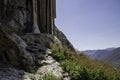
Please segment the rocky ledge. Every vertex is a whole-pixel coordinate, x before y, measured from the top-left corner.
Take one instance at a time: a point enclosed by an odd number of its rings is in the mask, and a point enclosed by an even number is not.
[[[69,74],[65,72],[60,65],[51,55],[52,53],[50,49],[50,44],[52,44],[56,43],[62,46],[62,44],[60,40],[55,36],[48,34],[41,34],[43,33],[36,34],[30,33],[20,37],[18,35],[14,34],[7,34],[3,32],[5,34],[0,36],[1,40],[0,38],[1,43],[0,43],[1,54],[0,73],[0,79],[3,80],[42,80],[42,76],[43,77],[48,74],[51,74],[59,78],[62,78],[64,80],[70,80]],[[2,42],[6,43],[9,45],[3,44],[2,44]],[[7,50],[6,52],[3,50]]]
[[[41,55],[37,56],[44,59],[38,59],[38,64],[41,65],[36,71],[35,73],[30,73],[26,72],[23,70],[17,69],[10,67],[8,67],[0,68],[0,79],[3,80],[42,80],[42,76],[43,77],[48,74],[52,74],[57,77],[60,78],[62,78],[64,80],[70,80],[70,78],[68,74],[68,73],[65,72],[60,65],[59,62],[58,62],[54,59],[53,58],[51,55],[52,51],[51,53],[50,49],[47,49],[45,53]]]

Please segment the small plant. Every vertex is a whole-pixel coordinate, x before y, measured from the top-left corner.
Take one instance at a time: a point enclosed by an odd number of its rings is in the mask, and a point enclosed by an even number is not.
[[[46,80],[63,80],[61,79],[60,79],[57,77],[51,74],[47,74],[41,79]]]
[[[82,67],[81,65],[69,60],[65,60],[61,62],[61,64],[64,68],[64,70],[68,72],[72,79],[76,80],[80,80],[79,79],[80,74],[79,74],[82,69],[83,65]]]

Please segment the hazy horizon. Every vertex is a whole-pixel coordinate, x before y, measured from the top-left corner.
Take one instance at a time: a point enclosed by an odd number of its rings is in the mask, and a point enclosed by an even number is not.
[[[57,11],[56,24],[59,29],[64,32],[67,37],[76,49],[81,50],[88,50],[99,49],[103,49],[113,47],[120,47],[120,36],[119,38],[120,32],[120,0],[57,0]]]

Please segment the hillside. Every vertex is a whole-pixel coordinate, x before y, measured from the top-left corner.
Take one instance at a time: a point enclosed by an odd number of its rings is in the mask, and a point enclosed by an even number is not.
[[[111,53],[111,50],[110,50],[104,49],[106,50],[98,50],[92,55],[90,57],[97,60],[102,60],[108,55]]]
[[[120,71],[119,73],[118,69],[114,68],[112,65],[96,60],[98,61],[88,58],[90,57],[83,55],[85,54],[79,53],[81,54],[76,54],[76,52],[72,51],[65,47],[61,47],[57,45],[53,44],[55,45],[52,45],[52,47],[53,55],[52,53],[53,58],[54,58],[62,65],[64,70],[67,71],[71,78],[71,80],[119,80],[120,78]]]
[[[87,50],[83,51],[78,51],[78,53],[83,53],[88,56],[94,55],[95,54],[97,50]]]
[[[111,63],[115,66],[120,69],[120,65],[119,67],[120,63],[119,60],[120,62],[120,48],[106,48],[108,49],[98,50],[93,50],[89,51],[91,50],[83,51],[82,51],[84,54],[88,56],[92,59],[103,61],[105,61],[111,64]]]
[[[93,59],[100,60],[102,60],[112,52],[115,48],[108,48],[104,49],[100,49],[96,50],[91,50],[79,51],[86,55]]]
[[[106,56],[104,60],[105,60],[111,63],[116,67],[119,69],[120,69],[120,48],[115,48],[117,49],[112,50],[110,54]]]
[[[64,34],[64,33],[57,28],[55,24],[56,12],[56,0],[0,0],[0,80],[120,80],[120,72],[116,69],[110,65],[94,60],[90,59],[86,56],[82,54],[78,55],[73,46]],[[111,59],[105,59],[109,61],[113,60],[111,56],[110,55]],[[117,59],[115,60],[118,60],[118,56]],[[112,52],[111,55],[113,55]]]

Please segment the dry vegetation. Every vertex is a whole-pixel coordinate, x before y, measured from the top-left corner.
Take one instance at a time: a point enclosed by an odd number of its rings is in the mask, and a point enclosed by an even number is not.
[[[62,64],[61,65],[64,69],[64,70],[68,72],[72,79],[73,80],[120,80],[120,72],[116,69],[110,65],[109,64],[94,60],[89,59],[88,57],[82,54],[78,55],[75,51],[72,51],[66,48],[67,47],[62,47],[57,44],[53,44],[52,43],[51,48],[53,52],[52,56],[58,61]]]

